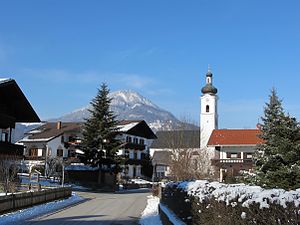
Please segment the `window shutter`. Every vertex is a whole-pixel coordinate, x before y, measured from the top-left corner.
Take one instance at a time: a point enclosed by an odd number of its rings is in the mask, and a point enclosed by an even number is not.
[[[237,158],[241,158],[241,152],[238,152],[237,157]]]

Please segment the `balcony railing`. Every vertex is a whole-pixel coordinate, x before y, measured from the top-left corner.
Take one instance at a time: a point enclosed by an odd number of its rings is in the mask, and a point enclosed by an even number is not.
[[[245,159],[237,158],[235,159],[211,159],[212,163],[212,165],[216,165],[214,166],[225,164],[253,164],[253,160],[251,159]]]
[[[1,142],[0,140],[0,154],[11,155],[16,155],[21,156],[23,155],[24,147],[25,146],[13,144],[8,142]]]
[[[124,146],[125,149],[142,150],[145,150],[145,145],[133,143],[126,143]]]
[[[45,160],[45,156],[25,156],[24,159],[27,160],[37,160],[37,161],[41,160]]]

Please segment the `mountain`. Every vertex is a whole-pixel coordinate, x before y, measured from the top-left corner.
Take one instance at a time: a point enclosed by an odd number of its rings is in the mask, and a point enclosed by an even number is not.
[[[177,129],[183,126],[182,122],[177,119],[173,114],[159,107],[153,103],[149,100],[139,94],[138,92],[128,91],[118,91],[110,93],[109,97],[112,98],[111,106],[111,110],[115,112],[118,120],[145,120],[154,131],[162,130],[166,130]],[[86,106],[86,107],[76,110],[63,116],[59,118],[53,119],[51,121],[73,122],[77,122],[84,121],[84,118],[88,118],[90,114],[88,110],[90,106]],[[189,124],[184,126],[188,129],[196,129],[197,127],[193,125]]]
[[[38,127],[42,125],[42,123],[16,123],[16,124],[12,140],[14,142],[16,142],[23,138],[25,133],[29,132],[29,131]]]

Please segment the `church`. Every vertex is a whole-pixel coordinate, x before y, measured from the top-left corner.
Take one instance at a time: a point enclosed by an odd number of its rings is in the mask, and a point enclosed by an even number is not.
[[[256,148],[256,145],[262,143],[262,140],[258,137],[260,133],[260,129],[218,129],[218,90],[213,85],[213,75],[209,69],[206,75],[206,84],[201,90],[202,94],[201,99],[200,124],[200,151],[208,151],[210,156],[211,166],[215,167],[215,171],[219,174],[219,178],[222,182],[225,174],[228,176],[237,176],[241,170],[251,170],[253,165],[252,157]]]
[[[213,75],[209,67],[205,77],[205,85],[201,90],[202,93],[200,99],[200,129],[191,133],[191,131],[183,131],[183,136],[188,137],[183,147],[187,150],[191,150],[199,153],[199,157],[210,171],[213,171],[215,177],[222,181],[227,177],[231,177],[238,176],[240,171],[244,170],[248,171],[252,169],[253,165],[252,157],[255,151],[256,145],[262,143],[262,140],[258,137],[260,133],[260,129],[219,129],[218,124],[218,89],[213,84]],[[156,172],[154,169],[154,173],[159,174],[160,177],[163,177],[170,173],[168,164],[170,163],[171,151],[165,140],[170,139],[171,138],[163,138],[171,132],[179,132],[177,131],[161,131],[156,134],[158,138],[151,147],[153,153],[153,165],[155,168],[159,168]],[[168,135],[168,137],[175,138],[177,135]],[[165,158],[165,163],[161,160]],[[164,157],[161,156],[164,151]],[[155,162],[160,162],[156,164]]]

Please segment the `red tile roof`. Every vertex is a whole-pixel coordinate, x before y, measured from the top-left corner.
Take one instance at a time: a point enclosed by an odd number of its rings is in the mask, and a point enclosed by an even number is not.
[[[222,130],[213,130],[213,131],[208,142],[208,145],[255,145],[263,142],[264,141],[257,136],[261,133],[259,129],[224,129]]]

